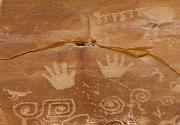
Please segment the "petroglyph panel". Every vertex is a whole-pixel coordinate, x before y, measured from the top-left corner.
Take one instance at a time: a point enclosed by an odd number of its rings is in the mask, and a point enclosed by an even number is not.
[[[2,0],[0,3],[0,103],[0,125],[104,125],[180,125],[180,115],[180,55],[179,57],[180,48],[179,35],[180,33],[179,12],[180,1],[176,0],[169,1],[163,0],[150,1],[134,0],[115,0],[111,1],[105,0],[78,0],[74,1],[60,0]]]

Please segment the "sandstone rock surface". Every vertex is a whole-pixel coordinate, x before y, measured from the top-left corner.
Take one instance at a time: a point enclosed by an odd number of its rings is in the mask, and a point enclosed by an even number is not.
[[[174,0],[107,0],[0,0],[0,104],[0,125],[180,125],[180,20],[180,0]]]

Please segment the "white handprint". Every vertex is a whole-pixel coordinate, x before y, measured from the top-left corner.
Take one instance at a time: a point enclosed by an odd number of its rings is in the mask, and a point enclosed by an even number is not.
[[[107,66],[103,65],[102,62],[101,62],[97,60],[97,64],[98,64],[102,73],[105,77],[110,78],[122,77],[133,64],[134,66],[134,63],[133,62],[126,66],[124,64],[125,60],[124,56],[122,56],[120,64],[119,65],[118,56],[116,53],[113,58],[113,61],[110,61],[110,57],[111,56],[107,55],[106,54]]]
[[[62,64],[62,72],[59,71],[61,70],[59,70],[57,62],[54,62],[53,65],[55,72],[54,72],[47,66],[45,66],[46,71],[51,75],[49,76],[44,73],[41,75],[43,76],[48,80],[55,89],[60,90],[61,90],[73,87],[75,85],[75,81],[74,79],[76,72],[77,71],[73,71],[69,74],[67,70],[67,64],[65,63]]]

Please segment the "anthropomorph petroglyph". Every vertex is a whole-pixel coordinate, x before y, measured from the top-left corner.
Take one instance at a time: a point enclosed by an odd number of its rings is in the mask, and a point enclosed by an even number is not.
[[[13,108],[15,115],[19,117],[22,121],[22,125],[27,125],[29,119],[33,119],[37,117],[40,117],[42,113],[42,110],[39,114],[38,105],[36,102],[25,102],[23,103],[19,103],[13,106]]]
[[[116,53],[113,58],[113,60],[112,62],[109,55],[106,55],[106,57],[107,65],[103,65],[102,62],[101,63],[98,59],[97,61],[97,65],[98,64],[103,75],[104,76],[107,78],[114,78],[121,77],[128,71],[130,67],[134,65],[134,63],[133,62],[127,65],[127,66],[123,63],[125,63],[125,58],[126,57],[122,56],[120,64],[119,61],[118,56]]]
[[[159,107],[158,108],[157,106],[156,111],[153,112],[154,115],[160,119],[163,117],[161,116],[163,116],[167,113],[165,111],[161,111]]]
[[[11,97],[8,97],[14,101],[16,101],[19,97],[23,97],[27,95],[32,93],[32,91],[23,92],[11,90],[9,89],[3,89],[4,92],[7,92],[10,96]]]
[[[71,73],[68,73],[68,68],[66,63],[63,63],[62,66],[62,73],[59,69],[57,62],[55,62],[53,63],[54,71],[56,72],[54,72],[47,66],[45,66],[45,68],[50,75],[51,76],[49,76],[44,73],[42,74],[51,84],[54,88],[58,90],[62,90],[73,87],[74,85],[75,87],[75,82],[74,78],[76,73],[76,71],[72,71]]]

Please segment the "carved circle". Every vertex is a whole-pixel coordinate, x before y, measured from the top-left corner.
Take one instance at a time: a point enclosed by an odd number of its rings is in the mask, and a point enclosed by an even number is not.
[[[55,114],[60,115],[64,113],[67,109],[67,107],[63,106],[59,105],[61,106],[54,107],[56,108],[54,110]]]
[[[170,96],[166,96],[168,97],[165,97],[161,99],[160,100],[161,104],[164,105],[168,105],[166,106],[170,105],[173,105],[175,102],[175,98]]]
[[[121,98],[114,96],[112,97],[106,98],[102,100],[101,99],[100,106],[104,111],[105,113],[106,114],[112,115],[120,113],[123,111],[125,105],[123,100]]]
[[[17,105],[13,106],[13,109],[17,117],[18,116],[19,118],[26,119],[32,119],[39,116],[40,114],[41,116],[41,112],[39,112],[38,108],[38,104],[35,102],[24,102],[26,103],[22,103],[16,104]]]
[[[141,88],[137,88],[133,90],[130,95],[130,98],[135,101],[143,103],[149,101],[151,96],[150,92],[148,90]]]
[[[58,100],[46,100],[45,103],[45,109],[47,109],[47,112],[45,111],[47,113],[47,117],[61,117],[59,118],[65,117],[69,117],[73,115],[75,113],[76,107],[74,100],[70,99],[62,99]]]

